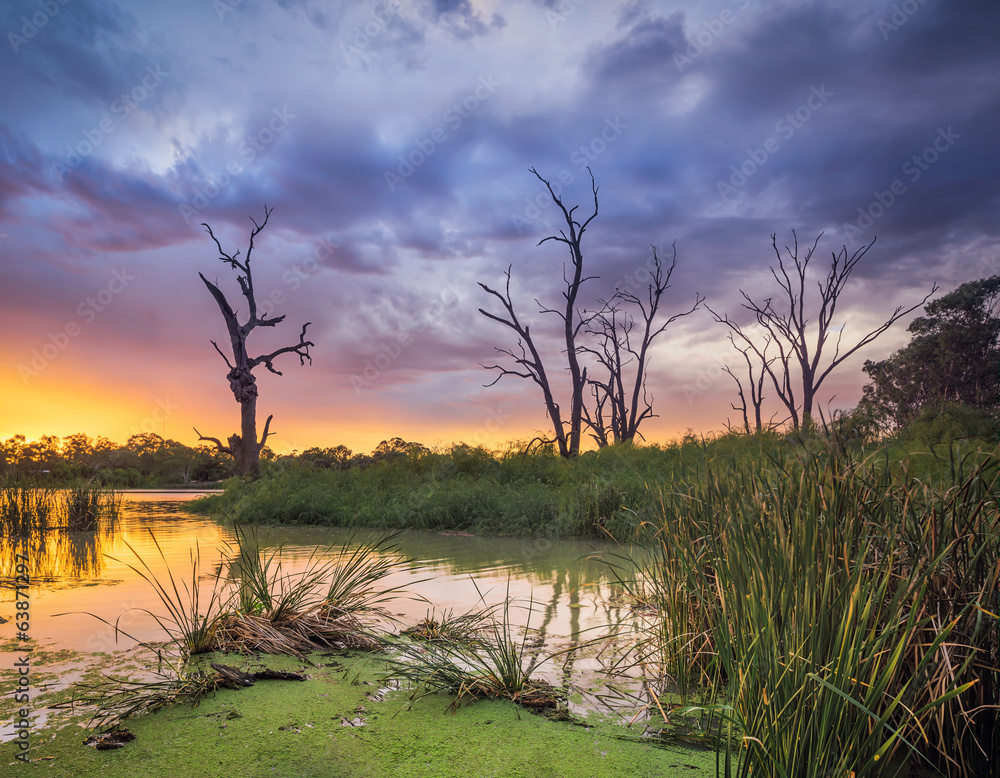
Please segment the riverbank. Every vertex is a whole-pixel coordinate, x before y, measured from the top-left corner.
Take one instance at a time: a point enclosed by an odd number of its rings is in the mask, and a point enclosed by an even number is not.
[[[570,461],[538,448],[526,454],[515,448],[497,451],[458,445],[442,452],[416,448],[366,467],[335,468],[318,466],[307,459],[268,464],[261,479],[250,482],[232,478],[224,483],[225,492],[186,503],[185,509],[240,523],[430,530],[541,538],[609,538],[629,540],[662,523],[661,505],[664,494],[686,492],[716,473],[739,473],[763,468],[793,476],[814,458],[847,457],[855,461],[881,459],[894,470],[904,469],[918,477],[939,480],[950,475],[950,462],[971,453],[973,460],[997,453],[997,443],[974,439],[934,443],[915,440],[877,445],[818,435],[763,433],[754,436],[725,435],[706,440],[688,436],[671,444],[643,446],[620,445],[583,453]]]
[[[379,679],[386,671],[385,663],[368,655],[319,653],[309,656],[310,665],[288,657],[263,656],[251,661],[274,669],[303,671],[311,676],[307,681],[261,681],[247,689],[217,691],[194,708],[180,704],[126,723],[137,739],[118,750],[99,751],[81,744],[86,732],[72,724],[54,733],[33,732],[30,758],[52,776],[99,776],[113,778],[138,775],[167,778],[207,775],[240,778],[279,775],[291,778],[343,776],[438,776],[442,778],[496,775],[529,777],[704,776],[715,775],[715,753],[676,746],[656,746],[643,736],[641,724],[630,727],[594,719],[577,723],[551,720],[506,702],[484,700],[464,704],[448,713],[453,697],[435,694],[413,702],[409,690],[388,690]],[[245,657],[212,655],[211,659],[242,667],[248,661]],[[3,765],[14,764],[12,756],[4,756]]]

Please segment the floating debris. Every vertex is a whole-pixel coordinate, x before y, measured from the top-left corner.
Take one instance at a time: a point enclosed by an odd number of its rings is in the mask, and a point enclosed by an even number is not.
[[[126,728],[119,728],[106,733],[90,736],[83,741],[85,745],[93,747],[97,750],[110,750],[122,748],[128,743],[134,740],[137,737]]]

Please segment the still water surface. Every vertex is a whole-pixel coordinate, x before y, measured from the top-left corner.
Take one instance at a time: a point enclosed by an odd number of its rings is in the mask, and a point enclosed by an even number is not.
[[[165,580],[168,565],[176,580],[191,581],[192,556],[197,553],[205,593],[235,536],[232,527],[213,519],[184,512],[182,503],[203,493],[129,492],[114,532],[68,533],[35,540],[28,554],[32,556],[31,617],[30,636],[36,651],[77,653],[45,667],[50,692],[74,681],[95,654],[134,648],[136,640],[154,642],[167,637],[145,609],[161,615],[165,611],[153,588],[128,566],[141,557],[160,580]],[[413,562],[409,568],[385,579],[386,586],[403,585],[405,591],[388,605],[403,629],[423,619],[430,609],[464,612],[480,604],[501,602],[508,593],[520,605],[512,610],[512,620],[522,629],[530,629],[529,640],[540,651],[553,653],[599,634],[628,614],[609,570],[595,555],[620,553],[621,549],[606,543],[561,540],[478,537],[427,532],[404,532],[395,539],[399,553]],[[256,535],[262,550],[280,547],[283,573],[304,569],[311,557],[340,546],[351,534],[342,528],[260,527]],[[593,691],[602,665],[596,648],[590,648],[567,664],[564,657],[546,664],[537,675],[551,681]],[[10,619],[15,608],[8,569],[0,570],[5,585],[0,591],[0,614]],[[0,625],[0,638],[9,657],[20,647],[12,619]],[[587,691],[574,707],[599,708],[603,705]],[[94,617],[118,624],[128,638]],[[0,703],[0,715],[9,722],[6,699]],[[0,739],[10,739],[9,727],[3,728]],[[45,725],[43,715],[35,726]]]

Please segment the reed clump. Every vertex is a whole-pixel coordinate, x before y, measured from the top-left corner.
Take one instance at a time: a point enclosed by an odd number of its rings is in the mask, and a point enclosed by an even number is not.
[[[659,679],[668,678],[683,691],[695,684],[712,686],[719,702],[698,707],[723,721],[722,755],[727,776],[863,777],[890,774],[907,763],[931,765],[949,775],[968,777],[997,773],[1000,744],[998,720],[1000,555],[1000,463],[994,455],[972,455],[943,462],[934,478],[918,478],[906,461],[894,463],[884,456],[849,456],[841,447],[795,449],[792,456],[730,468],[715,465],[702,479],[659,494],[661,516],[638,577],[623,582],[645,611],[635,642],[635,659]]]
[[[47,528],[51,519],[55,518],[56,508],[56,489],[44,486],[38,486],[26,480],[7,475],[0,477],[0,528],[4,535],[26,536],[37,530]]]
[[[97,530],[101,521],[112,522],[118,518],[123,498],[122,491],[91,481],[61,490],[45,484],[13,476],[0,476],[0,534],[24,536],[56,529],[75,531],[90,531]]]
[[[384,646],[375,629],[390,616],[384,606],[401,587],[385,585],[384,578],[409,567],[409,561],[398,554],[392,535],[356,541],[353,535],[339,547],[313,553],[299,570],[288,572],[280,548],[263,549],[253,529],[235,528],[235,538],[217,571],[203,573],[198,545],[190,551],[190,572],[184,576],[173,570],[153,532],[149,533],[160,560],[144,558],[126,541],[137,561],[127,565],[153,587],[162,605],[161,613],[145,609],[167,635],[165,644],[139,643],[155,653],[159,668],[156,679],[147,681],[105,675],[97,684],[77,685],[74,703],[98,705],[93,721],[103,728],[120,726],[128,717],[155,711],[174,702],[195,702],[217,686],[215,677],[194,668],[192,658],[200,654],[218,652],[287,654],[302,657],[316,649],[333,648],[374,651]],[[112,625],[118,633],[128,636],[117,624]]]
[[[526,627],[519,638],[515,637],[517,630],[512,619],[512,608],[519,607],[508,592],[503,601],[495,605],[484,605],[458,617],[449,612],[439,620],[430,616],[410,633],[413,639],[385,638],[384,642],[389,652],[390,678],[407,682],[414,687],[413,697],[445,692],[454,696],[448,709],[456,710],[463,701],[484,698],[510,700],[524,707],[538,710],[556,707],[566,699],[566,691],[533,676],[541,666],[562,652],[540,655],[530,645]],[[530,601],[526,607],[529,623],[533,605]]]
[[[117,531],[117,520],[122,502],[122,492],[88,483],[68,490],[60,490],[25,478],[8,475],[0,477],[0,578],[13,577],[17,553],[26,556],[31,560],[31,578],[36,581],[65,576],[80,576],[99,575],[103,565],[102,548]]]
[[[90,531],[98,529],[100,520],[114,521],[118,518],[123,498],[122,491],[90,481],[83,484],[71,487],[59,494],[59,503],[65,522],[65,528],[70,531]]]
[[[424,619],[413,626],[401,631],[401,635],[408,636],[411,640],[424,641],[448,641],[473,647],[482,642],[484,633],[489,624],[492,611],[488,609],[477,609],[457,615],[453,609],[447,609],[439,613],[435,610],[428,611]]]

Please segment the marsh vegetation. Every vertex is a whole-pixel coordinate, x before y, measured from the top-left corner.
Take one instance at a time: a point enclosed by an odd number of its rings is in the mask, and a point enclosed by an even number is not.
[[[324,471],[314,466],[273,468],[261,481],[237,483],[210,503],[244,519],[252,514],[291,523],[312,500],[312,521],[352,515],[348,506],[397,506],[383,517],[383,526],[452,527],[442,506],[486,495],[494,524],[460,523],[461,529],[503,528],[502,519],[528,515],[524,495],[550,507],[549,523],[531,524],[541,543],[550,534],[615,535],[628,545],[602,555],[628,608],[603,631],[600,655],[611,676],[642,678],[626,719],[642,720],[645,730],[718,749],[721,771],[730,775],[874,776],[905,775],[910,768],[961,776],[991,775],[997,763],[1000,684],[1000,463],[994,446],[969,440],[935,445],[914,440],[872,450],[833,435],[799,439],[765,435],[682,442],[672,447],[610,447],[569,461],[546,453],[417,452],[362,471]],[[536,606],[516,598],[458,613],[429,607],[422,622],[405,630],[388,618],[383,605],[403,592],[379,584],[404,561],[386,537],[347,545],[283,571],[280,549],[262,549],[249,529],[237,531],[235,544],[198,596],[200,575],[154,583],[168,615],[162,618],[179,661],[171,681],[178,700],[198,697],[214,684],[191,657],[217,650],[304,655],[310,648],[334,645],[378,651],[388,663],[387,674],[419,694],[448,692],[455,706],[477,698],[505,698],[540,708],[560,704],[567,691],[540,681],[535,670],[552,657],[514,626],[513,611]],[[134,703],[144,693],[157,707],[166,699],[163,684],[147,691],[119,688],[104,723],[145,710]],[[422,512],[401,510],[406,493],[422,506]],[[529,531],[526,517],[513,531]]]
[[[636,659],[653,680],[652,704],[669,691],[679,692],[678,716],[699,712],[707,730],[719,726],[727,775],[859,776],[892,774],[903,765],[932,766],[947,775],[977,776],[995,773],[998,756],[1000,544],[1000,463],[995,455],[972,453],[939,461],[935,473],[878,453],[861,457],[835,449],[802,452],[793,460],[752,462],[737,470],[717,466],[682,488],[664,486],[655,491],[660,513],[652,540],[638,563],[641,576],[621,579],[643,611],[635,633]]]
[[[114,532],[122,501],[122,492],[90,481],[63,489],[42,486],[21,477],[0,477],[0,578],[12,578],[16,553],[27,554],[33,561],[33,573],[37,580],[51,577],[58,571],[74,570],[80,573],[95,574],[101,570],[103,563],[103,551]]]

